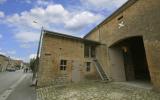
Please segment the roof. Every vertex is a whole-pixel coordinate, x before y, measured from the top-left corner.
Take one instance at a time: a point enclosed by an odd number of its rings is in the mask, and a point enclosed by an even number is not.
[[[95,44],[101,44],[99,42],[86,39],[74,36],[70,35],[63,34],[58,32],[49,31],[47,30],[43,30],[45,36],[45,34],[48,34],[54,36],[61,37],[74,40],[77,40],[81,42]]]
[[[6,56],[2,54],[0,54],[0,56],[4,59],[8,60],[9,58]]]
[[[82,38],[85,38],[91,34],[92,32],[96,31],[96,28],[97,30],[100,26],[105,24],[106,23],[107,23],[117,16],[121,13],[132,5],[137,1],[139,0],[129,0],[124,4],[112,14],[103,21],[89,32],[90,33],[88,33]]]
[[[0,55],[1,56],[7,58],[5,55],[1,54]]]

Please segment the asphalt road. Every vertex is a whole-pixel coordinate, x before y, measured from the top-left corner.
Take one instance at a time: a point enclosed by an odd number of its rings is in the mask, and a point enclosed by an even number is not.
[[[30,86],[31,84],[31,73],[26,73],[28,74],[21,72],[23,71],[18,71],[16,72],[6,72],[0,73],[0,99],[5,100],[36,100],[36,97],[35,88]]]

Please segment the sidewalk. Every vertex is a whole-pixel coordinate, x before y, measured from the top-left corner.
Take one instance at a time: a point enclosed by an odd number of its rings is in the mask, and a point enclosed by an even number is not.
[[[36,94],[35,87],[31,87],[30,84],[31,86],[31,80],[32,76],[31,73],[26,73],[27,76],[23,79],[23,80],[16,88],[11,94],[8,98],[7,100],[36,100]]]

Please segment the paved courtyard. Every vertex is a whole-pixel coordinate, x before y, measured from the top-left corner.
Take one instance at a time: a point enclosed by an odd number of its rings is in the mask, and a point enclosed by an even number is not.
[[[154,91],[150,89],[147,89],[136,87],[133,86],[120,83],[111,83],[93,82],[84,82],[86,83],[70,84],[63,86],[51,86],[37,89],[37,94],[38,100],[160,100],[160,93]]]

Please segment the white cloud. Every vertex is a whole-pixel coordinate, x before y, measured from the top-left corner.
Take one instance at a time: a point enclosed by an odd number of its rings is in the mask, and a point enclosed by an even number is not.
[[[127,1],[129,0],[81,0],[81,3],[86,5],[89,6],[93,6],[97,8],[104,9],[104,8],[110,10],[112,10],[114,8],[118,8]]]
[[[66,9],[60,4],[52,4],[45,7],[38,7],[34,8],[29,11],[26,11],[22,12],[19,14],[16,13],[10,16],[7,16],[5,22],[8,25],[15,28],[15,38],[23,42],[34,42],[38,40],[39,38],[40,31],[40,27],[43,26],[48,29],[55,31],[61,32],[65,32],[67,33],[75,31],[80,30],[86,26],[90,24],[94,24],[98,22],[96,21],[102,20],[102,16],[98,14],[95,14],[91,12],[87,11],[76,11],[72,12]],[[33,23],[33,21],[37,21],[39,23]],[[36,32],[31,32],[34,31]]]
[[[0,18],[4,18],[5,16],[4,12],[0,11]]]
[[[15,14],[11,16],[8,16],[6,20],[8,22],[6,23],[11,23],[13,27],[14,26],[19,28],[19,29],[23,28],[24,29],[32,28],[37,29],[41,27],[42,25],[46,27],[48,27],[52,24],[58,24],[62,23],[66,20],[67,20],[69,16],[69,12],[68,11],[64,9],[62,5],[56,4],[58,5],[49,5],[45,8],[40,7],[34,8],[29,11],[25,11],[19,14]],[[33,23],[34,19],[35,20],[39,23],[37,24]]]
[[[2,4],[8,0],[0,0],[0,4]]]
[[[12,58],[10,59],[19,60],[26,60],[24,58],[13,56],[16,52],[17,51],[9,51],[3,52],[5,51],[0,51],[0,55],[1,54],[5,56]]]
[[[1,33],[0,35],[0,39],[3,37]]]
[[[25,44],[21,44],[20,47],[23,48],[31,48],[31,44],[27,43],[23,43]]]
[[[54,4],[54,1],[52,0],[20,0],[17,2],[26,3],[33,6],[38,7],[46,7],[51,4]]]
[[[36,54],[31,54],[29,57],[29,59],[31,59],[36,58]]]
[[[15,55],[16,53],[16,51],[14,50],[10,51],[7,51],[7,54],[11,55]]]
[[[0,50],[0,54],[5,55],[6,55],[6,53],[1,51]]]
[[[53,4],[53,2],[48,0],[38,0],[36,1],[37,5],[42,6],[46,6],[50,4]]]
[[[23,60],[23,58],[12,56],[10,56],[11,59],[18,60]]]
[[[0,48],[0,54],[3,54],[7,56],[11,55],[15,55],[16,53],[16,51],[14,50],[9,50],[11,51],[7,50],[9,51],[5,50],[7,51],[2,50],[2,48]]]
[[[30,32],[22,32],[15,34],[15,38],[20,41],[24,43],[33,42],[35,42],[39,40],[39,34]]]
[[[81,29],[87,25],[97,22],[98,20],[102,19],[102,16],[94,14],[90,12],[86,11],[79,13],[74,16],[73,17],[72,19],[65,22],[65,27],[71,29]]]

